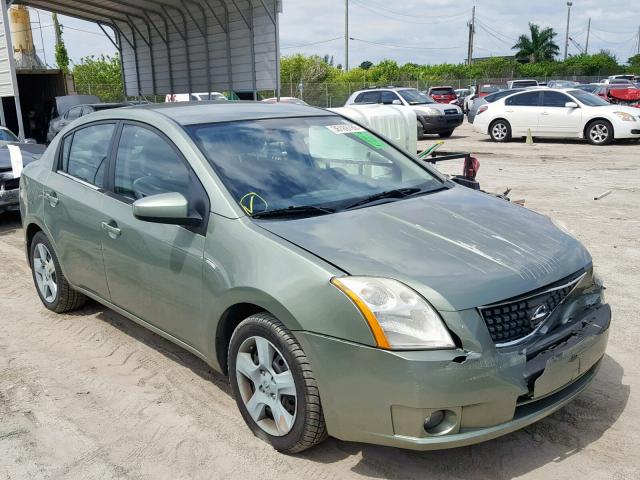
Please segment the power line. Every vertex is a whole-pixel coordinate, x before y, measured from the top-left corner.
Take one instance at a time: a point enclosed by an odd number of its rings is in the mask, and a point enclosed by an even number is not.
[[[322,44],[327,43],[338,40],[344,38],[341,36],[330,39],[324,40],[303,44],[286,46],[282,46],[281,49],[302,48],[310,46]]]
[[[413,18],[426,18],[430,19],[439,18],[445,19],[468,15],[467,12],[460,12],[455,14],[447,15],[434,15],[430,14],[424,15],[420,15],[414,12],[410,14],[405,14],[401,13],[396,10],[391,10],[386,8],[382,6],[377,5],[375,2],[369,1],[367,5],[368,6],[387,12],[394,15],[399,16]]]
[[[462,45],[447,47],[427,47],[415,45],[400,45],[383,43],[366,40],[352,37],[350,37],[350,40],[357,41],[369,44],[388,47],[393,48],[407,49],[416,50],[451,50],[463,48],[466,48],[466,45]]]
[[[392,16],[392,12],[386,10],[383,12],[376,10],[377,7],[373,7],[372,5],[362,2],[362,0],[351,0],[354,4],[369,11],[382,16],[389,20],[398,22],[415,24],[422,25],[435,25],[442,24],[442,21],[428,22],[415,20],[413,16],[402,16],[399,18]],[[451,17],[448,18],[461,17],[466,16],[466,13],[462,13]],[[446,17],[441,17],[442,19],[446,19]],[[439,18],[437,17],[429,17],[432,18]]]

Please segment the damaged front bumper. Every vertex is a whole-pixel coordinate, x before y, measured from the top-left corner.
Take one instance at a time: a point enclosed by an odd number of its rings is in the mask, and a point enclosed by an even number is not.
[[[19,210],[19,180],[14,178],[10,170],[9,172],[0,172],[0,213],[9,210]]]
[[[492,347],[481,353],[469,352],[462,349],[425,351],[387,351],[307,332],[295,332],[310,360],[321,393],[325,418],[330,435],[345,440],[365,442],[418,450],[426,450],[457,447],[492,439],[524,427],[541,419],[562,407],[582,391],[595,376],[606,348],[611,314],[608,304],[599,304],[583,310],[580,318],[534,345],[524,349],[507,352]]]

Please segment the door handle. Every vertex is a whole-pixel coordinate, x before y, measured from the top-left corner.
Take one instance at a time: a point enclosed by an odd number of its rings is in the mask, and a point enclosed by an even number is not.
[[[48,201],[51,206],[51,207],[55,207],[59,202],[59,198],[57,196],[55,192],[46,192],[44,195],[45,199]]]
[[[106,222],[102,222],[101,225],[103,231],[107,232],[108,235],[113,239],[119,237],[121,233],[121,229],[116,226]]]
[[[544,111],[546,112],[542,112],[541,115],[548,115],[551,113]]]

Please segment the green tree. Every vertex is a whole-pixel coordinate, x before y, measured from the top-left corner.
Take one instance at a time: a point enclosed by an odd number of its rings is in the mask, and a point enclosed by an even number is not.
[[[557,34],[552,28],[548,27],[541,30],[539,26],[529,22],[529,37],[525,34],[519,36],[518,40],[512,49],[517,50],[516,57],[520,60],[526,60],[531,63],[535,63],[541,61],[552,61],[559,52],[559,46],[553,41]]]
[[[628,63],[631,71],[636,71],[640,72],[640,54],[636,54],[628,59]]]
[[[358,67],[364,70],[369,70],[373,65],[374,64],[370,61],[363,61]]]
[[[98,57],[93,56],[83,57],[80,62],[74,65],[72,71],[78,93],[96,95],[103,101],[119,101],[123,99],[123,86],[121,70],[121,61],[119,56],[113,56],[102,55]]]
[[[55,57],[57,66],[65,73],[69,73],[69,59],[67,50],[62,37],[63,29],[62,25],[59,23],[58,18],[56,13],[53,13],[52,16],[56,40],[55,47]]]

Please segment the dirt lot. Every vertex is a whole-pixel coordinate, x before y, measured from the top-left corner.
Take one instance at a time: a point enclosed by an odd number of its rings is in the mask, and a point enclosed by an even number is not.
[[[530,146],[520,142],[497,146],[474,134],[465,124],[447,144],[447,149],[475,151],[482,162],[479,177],[487,191],[501,191],[511,186],[513,199],[525,198],[528,207],[563,221],[592,252],[595,264],[608,287],[607,296],[615,314],[608,351],[597,380],[571,404],[535,426],[484,444],[449,451],[421,453],[331,440],[300,456],[281,456],[249,434],[236,408],[225,379],[215,374],[197,358],[99,305],[92,304],[76,314],[57,316],[44,309],[37,298],[22,249],[22,234],[17,215],[0,216],[0,478],[68,478],[81,479],[140,478],[156,479],[209,478],[313,479],[344,478],[585,478],[640,479],[640,363],[639,359],[640,329],[637,307],[640,303],[640,143],[599,148],[580,143],[546,142]],[[594,196],[611,189],[612,194],[596,202]]]

